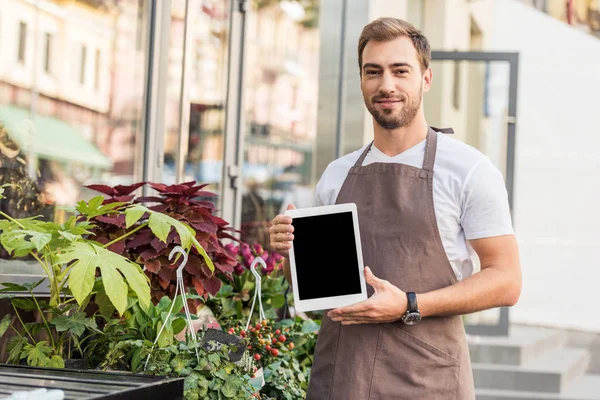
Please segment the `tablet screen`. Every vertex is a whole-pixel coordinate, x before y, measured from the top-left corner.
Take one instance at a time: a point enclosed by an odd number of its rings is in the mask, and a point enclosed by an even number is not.
[[[361,283],[359,273],[357,252],[352,214],[349,210],[348,212],[294,218],[292,224],[294,228],[294,238],[293,243],[297,278],[298,282],[298,293],[300,300],[307,300],[325,297],[349,295],[361,293]]]

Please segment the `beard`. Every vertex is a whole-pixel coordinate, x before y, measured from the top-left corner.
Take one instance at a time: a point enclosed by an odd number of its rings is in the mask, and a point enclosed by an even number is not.
[[[380,95],[374,96],[370,102],[363,96],[367,109],[379,125],[386,130],[394,130],[411,124],[415,118],[419,110],[423,93],[423,88],[421,87],[419,91],[418,96],[409,101],[405,101],[403,106],[399,111],[395,109],[386,109],[380,110],[376,108],[376,102],[382,99],[391,98],[386,96]]]

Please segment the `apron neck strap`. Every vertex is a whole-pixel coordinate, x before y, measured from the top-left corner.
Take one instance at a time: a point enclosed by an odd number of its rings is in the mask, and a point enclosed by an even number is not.
[[[429,171],[433,171],[433,167],[435,162],[435,158],[437,145],[437,133],[435,132],[440,132],[448,134],[453,134],[454,132],[452,128],[436,128],[430,126],[427,133],[425,155],[422,169]],[[364,161],[374,142],[373,140],[365,149],[359,158],[354,165],[354,167],[358,167],[362,166]]]
[[[435,163],[435,159],[437,146],[437,134],[435,130],[431,127],[429,127],[426,139],[426,145],[425,152],[422,169],[428,171],[432,171]]]
[[[361,155],[357,161],[354,165],[354,167],[361,167],[363,164],[364,160],[366,157],[371,148],[372,144],[373,146],[374,141],[371,141],[371,142],[366,148]]]

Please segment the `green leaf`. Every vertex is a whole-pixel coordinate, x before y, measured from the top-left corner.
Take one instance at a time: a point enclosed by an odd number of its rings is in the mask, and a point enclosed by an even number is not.
[[[101,315],[108,319],[111,318],[115,310],[115,308],[108,297],[104,291],[96,293],[94,303],[99,307],[99,311]]]
[[[195,237],[192,237],[192,242],[195,248],[198,252],[202,256],[211,272],[214,272],[215,268],[214,264],[211,258],[210,258],[205,250],[196,239]]]
[[[170,217],[164,214],[156,213],[152,213],[149,218],[149,226],[152,231],[161,241],[166,243],[169,234],[172,226],[173,226],[172,221],[177,221]],[[181,238],[182,246],[187,249],[189,246],[189,239],[187,240],[188,244],[183,238]]]
[[[171,305],[171,300],[168,296],[164,295],[166,296],[161,297],[160,301],[157,303],[155,307],[159,312],[164,311],[168,311],[168,310]]]
[[[65,364],[63,358],[57,355],[53,355],[50,359],[48,364],[47,366],[51,368],[64,368],[65,366]]]
[[[32,283],[23,283],[22,285],[27,291],[31,291],[38,286],[47,279],[45,277],[40,280],[36,282]]]
[[[0,336],[1,338],[10,326],[11,322],[11,316],[10,314],[6,314],[2,319],[0,322]]]
[[[138,347],[134,352],[131,361],[132,372],[137,372],[142,360],[142,347]]]
[[[76,261],[69,276],[69,287],[78,303],[82,303],[93,288],[96,268],[100,268],[106,294],[121,316],[127,308],[128,285],[136,294],[141,305],[146,306],[150,305],[150,291],[149,282],[141,267],[120,255],[91,243],[75,242],[59,257],[61,263]]]
[[[15,296],[14,294],[4,293],[0,293],[0,299],[9,298],[14,298]]]
[[[229,398],[233,398],[236,397],[237,393],[237,388],[229,382],[227,382],[221,389],[221,391],[225,397]]]
[[[219,367],[221,363],[221,358],[220,354],[216,353],[211,353],[209,354],[208,355],[208,361],[215,367]]]
[[[15,256],[22,256],[23,253],[28,254],[29,251],[35,249],[39,252],[52,240],[52,233],[42,232],[31,230],[18,229],[5,232],[3,232],[0,241],[6,250],[10,253],[15,252]]]
[[[68,331],[73,335],[77,337],[81,336],[84,332],[86,328],[94,329],[98,328],[94,320],[90,318],[86,318],[86,314],[82,312],[76,312],[69,316],[63,315],[56,316],[50,323],[55,326],[57,331],[60,332]]]
[[[25,298],[13,298],[12,301],[15,307],[25,311],[33,311],[38,309],[33,301],[33,300]]]
[[[181,318],[177,318],[173,320],[172,324],[172,328],[173,334],[177,335],[178,334],[185,328],[186,324],[186,323],[185,319]]]
[[[9,353],[7,359],[8,363],[18,364],[22,358],[21,356],[24,345],[27,344],[27,341],[18,336],[13,336],[9,341],[8,345],[8,349]]]
[[[161,348],[163,348],[169,346],[173,343],[173,338],[174,336],[173,332],[169,326],[166,326],[163,330],[158,338],[157,343],[157,345]],[[163,322],[161,320],[157,328],[157,332],[160,331],[161,327],[163,326]]]
[[[310,319],[303,321],[302,328],[302,332],[305,333],[310,333],[317,332],[320,328],[320,327],[316,322],[311,319]]]
[[[184,390],[191,390],[197,388],[199,383],[198,374],[196,373],[192,373],[186,377],[184,381]]]
[[[116,209],[122,206],[127,203],[121,202],[115,202],[103,205],[102,204],[104,200],[104,196],[96,196],[87,203],[83,201],[78,202],[76,208],[80,213],[84,215],[89,219],[99,216],[114,213],[118,212]]]
[[[27,364],[31,366],[42,366],[46,363],[49,358],[48,356],[52,353],[52,349],[46,345],[47,341],[40,341],[34,346],[28,343],[24,347],[21,354],[21,358],[27,358]]]
[[[285,302],[285,298],[283,294],[277,294],[271,297],[271,305],[275,308],[280,308],[284,306]]]
[[[7,282],[2,282],[4,283],[0,283],[1,285],[5,286],[5,289],[2,289],[0,292],[13,291],[18,291],[16,292],[23,291],[28,291],[28,289],[21,285],[16,284]]]
[[[132,226],[138,221],[139,221],[146,212],[143,207],[132,206],[134,207],[130,207],[125,210],[126,220],[126,228],[130,228]]]

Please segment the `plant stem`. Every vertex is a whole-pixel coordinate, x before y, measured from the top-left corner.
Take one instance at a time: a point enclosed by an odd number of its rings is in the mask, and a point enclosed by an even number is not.
[[[26,327],[22,319],[21,318],[19,313],[14,305],[11,300],[11,304],[16,314],[16,315],[20,322],[23,328],[32,341],[33,344],[37,343],[29,331]]]
[[[136,232],[145,227],[148,226],[148,222],[140,225],[134,229],[117,238],[106,244],[101,247],[106,248],[122,240]]]
[[[46,328],[53,348],[55,345],[54,337],[53,336],[52,331],[51,331],[47,320],[44,316],[43,311],[42,311],[36,298],[32,291],[30,291],[33,301],[34,301]]]
[[[7,214],[1,211],[0,212],[0,216],[2,216],[7,219],[11,221],[12,222],[16,223],[18,225],[23,229],[25,229],[25,226],[23,225],[17,220],[11,217]]]
[[[12,323],[10,326],[11,328],[21,339],[22,340],[26,341],[26,340],[12,325]]]
[[[38,262],[43,268],[47,275],[50,281],[51,287],[53,281],[52,276],[48,267],[45,262],[41,260],[37,254],[31,251],[30,250],[30,255],[32,255]]]

